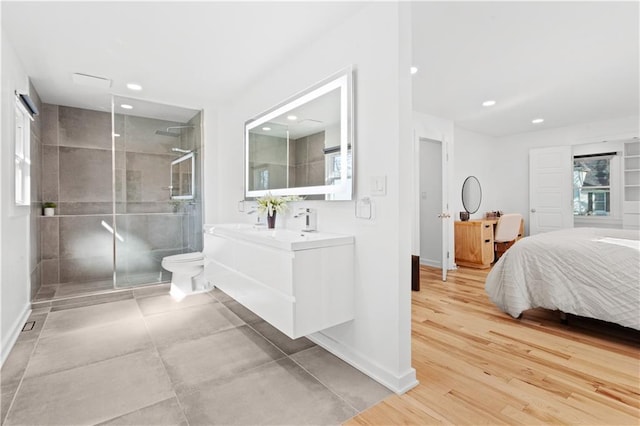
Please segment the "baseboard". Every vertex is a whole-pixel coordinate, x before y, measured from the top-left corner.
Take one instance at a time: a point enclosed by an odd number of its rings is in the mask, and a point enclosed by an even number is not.
[[[432,267],[436,268],[440,268],[442,267],[442,263],[439,261],[432,260],[430,259],[426,259],[420,258],[420,264],[423,265]]]
[[[383,368],[373,361],[359,353],[326,335],[320,332],[305,337],[310,340],[375,380],[397,394],[402,394],[406,392],[419,384],[416,378],[416,372],[414,368],[410,368],[404,374],[398,375],[394,374]]]
[[[0,366],[3,365],[11,350],[15,344],[25,324],[31,313],[31,304],[26,304],[22,312],[14,322],[11,327],[9,333],[2,338],[0,350]]]
[[[427,259],[420,259],[420,264],[426,266],[432,267],[434,268],[441,269],[442,265],[441,262]],[[458,269],[455,263],[451,263],[448,268],[449,272],[450,271]]]

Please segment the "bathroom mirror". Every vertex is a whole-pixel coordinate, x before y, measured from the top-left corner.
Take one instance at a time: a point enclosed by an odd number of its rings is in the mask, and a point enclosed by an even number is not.
[[[275,195],[300,195],[307,199],[350,200],[352,195],[353,143],[353,121],[352,104],[353,100],[352,69],[348,68],[321,82],[268,111],[259,115],[245,123],[245,197],[249,198],[262,196],[268,193]]]
[[[171,162],[171,199],[193,199],[194,195],[195,182],[194,177],[194,153],[189,153]]]
[[[465,179],[462,188],[462,200],[463,206],[466,211],[471,214],[477,212],[480,206],[482,197],[482,192],[480,184],[478,180],[475,176],[470,176]]]

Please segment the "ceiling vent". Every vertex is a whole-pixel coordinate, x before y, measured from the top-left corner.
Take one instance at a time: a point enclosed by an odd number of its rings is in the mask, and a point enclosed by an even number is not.
[[[92,87],[104,89],[109,89],[111,86],[111,80],[106,78],[100,77],[85,74],[77,73],[72,74],[72,79],[75,84]]]

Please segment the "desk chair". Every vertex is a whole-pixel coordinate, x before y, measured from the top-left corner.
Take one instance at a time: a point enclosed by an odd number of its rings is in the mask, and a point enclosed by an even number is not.
[[[497,223],[495,231],[494,244],[495,260],[497,261],[500,256],[509,248],[514,244],[518,236],[522,219],[522,214],[507,214],[500,217]]]

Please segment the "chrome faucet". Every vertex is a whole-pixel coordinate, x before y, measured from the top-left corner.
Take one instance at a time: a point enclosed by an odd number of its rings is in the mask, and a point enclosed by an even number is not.
[[[258,215],[256,215],[256,223],[253,224],[255,228],[255,226],[263,226],[266,224],[262,222],[261,221],[261,217],[258,213]],[[253,208],[245,213],[248,215],[250,215],[258,212],[259,211],[255,208]]]
[[[317,231],[317,214],[316,210],[308,208],[300,208],[298,212],[294,217],[295,218],[301,217],[305,217],[305,224],[301,232],[312,232]]]

